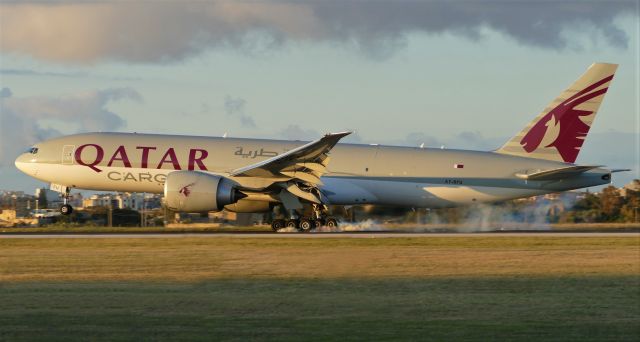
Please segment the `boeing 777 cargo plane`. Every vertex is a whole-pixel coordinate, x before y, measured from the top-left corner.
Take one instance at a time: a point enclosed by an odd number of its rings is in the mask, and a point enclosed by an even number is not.
[[[281,204],[289,215],[286,220],[274,219],[271,226],[276,230],[286,226],[306,230],[322,225],[335,226],[338,221],[328,216],[327,205],[355,205],[368,204],[433,208],[460,206],[480,202],[493,202],[606,184],[610,182],[612,170],[596,165],[578,165],[574,164],[601,103],[617,68],[615,64],[595,63],[519,133],[497,150],[491,152],[336,143],[351,132],[332,133],[308,143],[294,141],[115,133],[90,133],[65,136],[38,143],[16,159],[15,166],[23,172],[45,182],[64,194],[63,214],[70,214],[72,209],[67,200],[71,188],[116,191],[164,193],[166,206],[178,212],[201,212],[227,210],[238,212],[266,212]]]

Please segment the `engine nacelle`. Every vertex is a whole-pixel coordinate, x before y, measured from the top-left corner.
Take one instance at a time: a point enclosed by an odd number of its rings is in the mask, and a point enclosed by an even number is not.
[[[168,208],[175,211],[184,212],[199,212],[218,211],[222,210],[225,205],[233,204],[245,196],[236,189],[236,184],[232,181],[224,177],[196,171],[176,171],[168,174],[165,182],[164,189],[165,202]]]

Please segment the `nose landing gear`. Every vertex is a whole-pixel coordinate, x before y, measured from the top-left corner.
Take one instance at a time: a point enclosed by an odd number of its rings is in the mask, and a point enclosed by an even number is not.
[[[62,215],[69,215],[73,212],[73,208],[72,206],[68,204],[65,204],[60,207],[60,211]]]
[[[63,215],[70,215],[73,211],[73,207],[67,203],[70,197],[70,188],[66,187],[65,193],[62,195],[63,199],[63,204],[60,208],[60,213]]]

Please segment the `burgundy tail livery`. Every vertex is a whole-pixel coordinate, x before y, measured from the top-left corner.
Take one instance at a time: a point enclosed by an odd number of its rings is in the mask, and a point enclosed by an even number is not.
[[[541,113],[534,120],[496,152],[506,154],[571,163],[575,162],[597,112],[617,69],[617,64],[595,63],[576,81],[564,91]]]

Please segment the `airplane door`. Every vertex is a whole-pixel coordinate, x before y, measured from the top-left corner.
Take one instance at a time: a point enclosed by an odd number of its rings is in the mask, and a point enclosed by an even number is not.
[[[62,164],[65,165],[69,165],[73,164],[73,156],[75,148],[75,145],[65,145],[63,146],[62,159]]]

